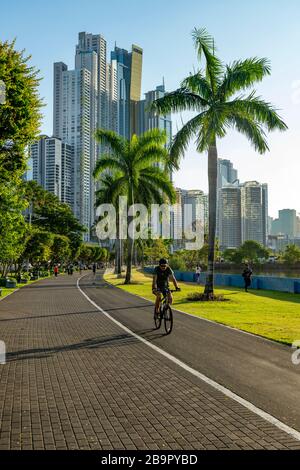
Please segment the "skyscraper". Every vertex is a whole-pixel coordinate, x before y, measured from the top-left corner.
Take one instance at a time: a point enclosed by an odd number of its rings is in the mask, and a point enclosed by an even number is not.
[[[65,63],[59,62],[54,64],[53,135],[72,147],[71,161],[72,173],[71,184],[67,183],[63,174],[63,188],[70,188],[64,192],[64,198],[70,200],[75,215],[83,225],[90,229],[95,223],[95,195],[96,185],[92,176],[97,161],[106,150],[105,145],[96,143],[95,132],[98,128],[113,130],[129,139],[133,133],[137,133],[138,117],[138,105],[141,95],[142,64],[143,50],[134,44],[131,52],[116,47],[112,54],[111,63],[107,63],[107,43],[101,34],[96,35],[80,31],[75,56],[75,69],[70,71]],[[63,170],[70,166],[70,154],[66,154]],[[90,238],[90,232],[85,239]]]
[[[268,223],[268,185],[255,182],[247,182],[241,185],[241,203],[242,225],[242,243],[249,240],[253,240],[258,242],[265,246],[267,245]]]
[[[138,123],[138,133],[139,135],[143,133],[148,130],[155,129],[159,129],[165,131],[167,135],[167,144],[170,145],[172,138],[172,122],[170,114],[166,115],[160,115],[156,113],[149,110],[149,106],[156,100],[164,97],[166,93],[165,88],[165,84],[157,86],[155,90],[150,91],[145,94],[145,99],[139,102],[139,110],[138,114],[139,118]]]
[[[92,90],[91,83],[92,75],[86,68],[63,72],[63,111],[62,132],[61,134],[63,142],[73,146],[72,178],[72,191],[73,211],[75,215],[82,224],[88,228],[91,226],[91,157],[95,154],[91,148],[91,108]]]
[[[53,136],[60,138],[62,138],[62,132],[63,124],[62,126],[63,114],[63,103],[62,99],[63,87],[63,82],[62,78],[63,76],[63,72],[67,71],[68,69],[67,65],[62,62],[57,62],[59,63],[54,63],[54,71],[53,69],[54,74],[53,99]]]
[[[235,249],[240,247],[242,243],[242,234],[241,211],[241,190],[239,186],[227,185],[220,189],[219,194],[219,205],[221,217],[219,223],[219,229],[220,245],[221,249],[231,248]]]
[[[256,241],[265,246],[267,245],[268,231],[268,185],[256,182],[248,182],[238,185],[232,185],[228,184],[219,190],[219,215],[220,213],[219,227],[220,245],[222,249],[231,248],[238,248],[246,241],[251,240]]]
[[[226,185],[228,184],[239,183],[238,178],[238,173],[236,169],[234,169],[233,164],[230,160],[222,159],[218,159],[218,189],[220,189]]]
[[[217,211],[216,230],[216,234],[219,240],[221,236],[220,232],[221,228],[220,226],[222,218],[221,197],[220,193],[221,189],[228,185],[234,185],[238,186],[239,183],[237,170],[235,170],[231,161],[226,159],[218,159],[217,187]]]
[[[143,61],[143,51],[139,46],[133,45],[131,53],[124,49],[118,48],[116,45],[114,50],[111,54],[111,66],[116,75],[117,87],[117,97],[118,109],[117,113],[118,117],[118,133],[123,137],[130,139],[132,135],[138,133],[138,112],[139,102],[141,98],[142,67]]]
[[[203,191],[199,190],[185,190],[178,188],[176,190],[177,202],[174,208],[174,233],[175,237],[174,242],[174,250],[176,251],[185,248],[185,235],[191,240],[191,232],[195,233],[196,229],[198,232],[198,237],[202,238],[202,243],[204,242],[205,228],[205,219],[206,203],[207,199]]]
[[[61,201],[71,205],[71,199],[70,195],[71,185],[71,169],[72,147],[63,143],[60,139],[46,136],[41,136],[40,139],[31,144],[29,151],[33,166],[33,180],[42,186],[46,190],[57,196]]]

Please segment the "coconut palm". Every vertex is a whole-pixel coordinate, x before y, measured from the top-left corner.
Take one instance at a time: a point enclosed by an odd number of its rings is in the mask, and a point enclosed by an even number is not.
[[[246,136],[255,149],[262,155],[269,150],[266,138],[266,131],[272,131],[276,130],[285,131],[287,127],[273,106],[257,96],[254,90],[245,95],[244,91],[271,73],[270,65],[267,59],[252,58],[235,61],[230,65],[224,66],[215,53],[214,39],[209,35],[205,29],[193,29],[193,38],[200,63],[204,59],[205,69],[191,75],[183,81],[179,89],[154,102],[152,109],[161,114],[172,112],[192,111],[196,113],[195,117],[188,121],[177,134],[172,142],[171,155],[174,161],[178,164],[180,159],[184,154],[192,138],[196,139],[197,150],[201,153],[207,150],[208,154],[209,208],[209,239],[208,272],[205,290],[205,296],[208,300],[214,297],[214,272],[215,250],[217,198],[217,163],[218,159],[217,144],[218,139],[224,138],[230,128],[235,129]]]
[[[170,166],[170,157],[168,152],[165,147],[166,143],[166,133],[156,129],[146,132],[141,137],[133,136],[130,141],[121,137],[113,131],[103,130],[99,129],[96,133],[96,139],[108,147],[110,152],[99,159],[94,172],[94,177],[101,180],[106,171],[110,171],[111,185],[108,196],[109,200],[106,202],[115,204],[118,197],[122,195],[127,196],[129,207],[133,206],[138,203],[143,204],[149,207],[152,203],[161,204],[167,201],[174,203],[176,199],[175,191],[171,182],[166,168]],[[130,236],[128,244],[127,269],[125,284],[131,283],[131,277],[134,243],[134,238]],[[128,227],[133,220],[133,216],[127,216]],[[103,193],[100,188],[100,200],[103,201]]]

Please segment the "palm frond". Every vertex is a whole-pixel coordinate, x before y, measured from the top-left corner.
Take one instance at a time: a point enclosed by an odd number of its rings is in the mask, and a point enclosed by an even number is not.
[[[257,121],[253,120],[249,117],[245,117],[237,113],[236,115],[232,115],[229,119],[230,125],[238,130],[238,131],[246,136],[255,149],[257,151],[261,154],[266,153],[269,149],[267,141],[265,132],[262,126]]]
[[[240,98],[226,103],[225,106],[231,112],[236,112],[234,113],[242,112],[261,124],[265,125],[268,130],[271,131],[275,130],[284,131],[288,129],[286,124],[278,114],[276,109],[269,103],[256,96],[254,92],[244,99]]]
[[[100,175],[106,170],[111,170],[120,171],[124,173],[128,170],[127,169],[125,163],[125,162],[120,159],[119,159],[114,155],[103,155],[96,163],[95,168],[93,173],[94,179],[99,178]]]
[[[203,124],[205,117],[207,113],[205,112],[200,114],[188,121],[176,135],[173,140],[170,151],[171,159],[175,167],[178,168],[179,166],[180,158],[184,156],[184,154],[188,147],[191,139],[199,133]]]
[[[148,149],[150,145],[152,148],[154,144],[155,145],[160,146],[160,147],[165,145],[167,141],[167,136],[165,131],[164,130],[156,129],[152,129],[147,131],[139,137],[138,142],[138,152],[142,152],[144,149]]]
[[[184,89],[189,89],[192,93],[196,93],[197,94],[204,99],[207,103],[207,105],[210,101],[212,97],[212,91],[210,85],[207,80],[202,74],[201,71],[200,71],[193,75],[192,74],[188,77],[182,81],[181,86]]]
[[[116,133],[116,132],[104,129],[98,129],[95,133],[95,138],[97,142],[104,144],[110,147],[113,152],[118,155],[122,155],[124,153],[125,149],[125,140]]]
[[[218,90],[218,98],[222,101],[224,101],[237,92],[246,89],[256,83],[261,81],[266,76],[271,74],[271,69],[270,62],[265,58],[260,59],[258,58],[248,58],[250,59],[236,61],[231,65],[226,67],[226,70],[223,81]]]
[[[192,35],[197,53],[200,63],[204,55],[206,62],[206,76],[211,86],[212,91],[213,95],[215,95],[220,79],[221,75],[223,71],[223,66],[220,60],[215,54],[216,50],[214,40],[209,34],[205,28],[200,29],[194,28]]]
[[[190,90],[186,88],[179,88],[179,89],[171,93],[166,94],[164,97],[154,101],[150,107],[151,111],[155,111],[162,115],[166,115],[172,112],[176,113],[180,112],[189,111],[195,111],[200,112],[206,109],[208,105],[208,102],[200,96],[195,93],[190,92]]]

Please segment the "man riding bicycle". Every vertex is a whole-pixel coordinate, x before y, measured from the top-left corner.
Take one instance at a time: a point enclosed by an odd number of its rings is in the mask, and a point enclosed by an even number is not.
[[[153,278],[152,289],[153,293],[156,297],[156,301],[155,306],[157,314],[160,310],[160,306],[162,299],[162,294],[169,290],[169,277],[172,281],[176,290],[176,291],[180,291],[177,281],[175,277],[174,273],[171,268],[170,268],[166,259],[161,259],[158,266],[155,268]],[[168,292],[169,305],[172,305],[173,299],[171,292]]]

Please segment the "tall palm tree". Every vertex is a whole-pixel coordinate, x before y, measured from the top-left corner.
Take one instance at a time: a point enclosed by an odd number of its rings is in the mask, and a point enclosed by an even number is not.
[[[96,208],[104,204],[111,203],[115,208],[118,214],[119,204],[119,198],[122,194],[122,187],[120,187],[119,182],[122,175],[117,172],[112,172],[108,173],[104,173],[98,178],[99,188],[96,192]],[[121,245],[120,233],[119,228],[119,219],[117,216],[116,225],[116,243],[115,247],[116,253],[116,265],[115,274],[120,276],[122,272]]]
[[[103,155],[98,161],[94,173],[95,178],[101,178],[104,172],[108,171],[113,172],[114,184],[111,189],[111,194],[109,202],[113,202],[120,195],[126,195],[128,199],[128,206],[131,207],[138,203],[146,205],[147,207],[153,203],[160,204],[167,201],[174,203],[176,199],[175,191],[169,177],[167,168],[171,166],[170,157],[168,152],[165,147],[167,138],[165,133],[157,129],[145,132],[141,137],[135,135],[129,140],[123,138],[114,132],[100,129],[96,133],[96,139],[101,143],[105,144],[109,149],[110,153]],[[129,237],[127,263],[127,268],[125,284],[131,283],[131,276],[134,247],[134,241],[133,237]],[[128,215],[127,219],[128,227],[134,218]]]
[[[205,290],[206,300],[213,299],[214,291],[214,272],[217,200],[217,164],[218,160],[217,141],[225,137],[228,130],[232,128],[245,135],[257,151],[262,154],[269,150],[266,138],[266,131],[280,130],[284,131],[288,128],[279,116],[273,106],[257,96],[255,90],[246,94],[242,93],[255,83],[260,81],[272,72],[268,59],[251,58],[235,61],[230,65],[224,66],[215,53],[214,39],[209,35],[205,29],[194,29],[192,35],[200,63],[204,59],[205,71],[201,70],[185,79],[177,90],[154,102],[151,108],[161,114],[166,114],[170,112],[194,111],[196,115],[184,125],[174,138],[171,150],[171,156],[177,164],[185,152],[192,138],[196,138],[197,150],[201,153],[208,150],[209,211],[209,239],[208,272]]]

